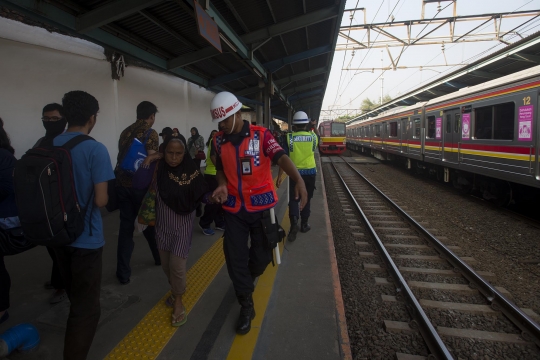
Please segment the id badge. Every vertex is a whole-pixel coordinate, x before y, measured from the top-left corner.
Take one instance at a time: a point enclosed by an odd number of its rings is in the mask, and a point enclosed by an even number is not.
[[[242,175],[252,175],[252,171],[251,158],[249,157],[240,158],[240,159],[242,171]]]

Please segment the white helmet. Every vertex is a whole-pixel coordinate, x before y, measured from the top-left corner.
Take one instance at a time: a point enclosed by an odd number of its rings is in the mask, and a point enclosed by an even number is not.
[[[292,124],[296,125],[303,124],[307,124],[309,121],[308,116],[305,112],[301,111],[299,111],[294,114]]]
[[[216,94],[211,103],[211,110],[212,121],[215,123],[220,122],[239,111],[242,107],[242,103],[238,101],[238,99],[232,93],[224,91]]]

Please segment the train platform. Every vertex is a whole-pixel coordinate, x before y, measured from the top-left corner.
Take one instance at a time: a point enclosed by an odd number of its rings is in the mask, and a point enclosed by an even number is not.
[[[236,335],[234,328],[240,309],[226,269],[222,248],[222,232],[217,231],[214,236],[204,236],[196,224],[188,264],[187,293],[183,296],[188,313],[188,323],[177,329],[170,325],[170,309],[163,304],[169,293],[169,286],[160,266],[155,265],[147,244],[142,234],[135,232],[135,248],[131,261],[132,271],[131,284],[121,286],[116,278],[116,246],[119,222],[118,212],[104,213],[103,217],[106,240],[103,255],[103,272],[101,301],[102,315],[88,359],[349,359],[350,355],[345,319],[323,180],[318,172],[315,195],[312,201],[311,232],[299,234],[295,242],[280,244],[282,265],[270,266],[257,281],[254,296],[256,315],[248,335]],[[0,334],[16,324],[30,322],[38,328],[41,338],[41,345],[37,351],[26,354],[15,352],[7,358],[13,360],[30,359],[51,360],[62,359],[63,339],[69,308],[69,300],[50,306],[49,301],[54,290],[46,290],[43,285],[50,277],[52,263],[44,247],[38,247],[25,253],[4,258],[12,281],[10,319],[0,326]],[[280,199],[275,211],[287,232],[289,227],[285,180],[278,192]],[[278,168],[273,167],[275,178]]]

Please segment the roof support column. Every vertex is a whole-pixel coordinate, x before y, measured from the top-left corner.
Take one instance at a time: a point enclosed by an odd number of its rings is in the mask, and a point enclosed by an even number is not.
[[[293,116],[292,109],[290,106],[288,109],[288,130],[289,132],[292,131],[292,120]]]
[[[264,98],[264,125],[269,129],[270,129],[272,124],[271,115],[271,96],[273,93],[274,88],[273,86],[272,73],[268,72],[268,81],[265,85]]]

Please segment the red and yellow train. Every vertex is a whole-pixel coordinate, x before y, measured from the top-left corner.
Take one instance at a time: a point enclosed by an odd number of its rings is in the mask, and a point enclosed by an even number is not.
[[[540,189],[540,160],[539,153],[540,129],[539,107],[540,85],[540,65],[529,69],[421,103],[406,107],[396,108],[369,119],[351,122],[347,127],[347,143],[350,148],[369,153],[382,160],[399,160],[405,162],[408,168],[431,173],[447,182],[452,182],[455,187],[468,191],[474,188],[478,190],[488,199],[495,199],[502,204],[508,204],[512,199],[513,193],[520,185]]]
[[[320,137],[319,150],[321,154],[335,154],[339,155],[343,153],[346,149],[346,127],[345,123],[333,121],[327,121],[321,123],[318,128]]]

